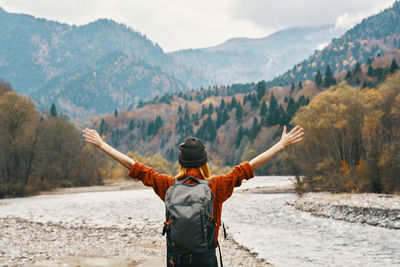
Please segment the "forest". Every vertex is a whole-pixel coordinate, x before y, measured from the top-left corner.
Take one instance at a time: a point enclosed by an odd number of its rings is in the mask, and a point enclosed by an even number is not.
[[[106,161],[104,156],[82,141],[77,128],[63,116],[58,113],[54,105],[48,113],[44,114],[36,110],[34,104],[28,97],[22,96],[13,90],[9,84],[0,79],[0,148],[1,152],[0,157],[0,198],[22,196],[36,193],[41,190],[47,190],[58,187],[82,186],[86,185],[101,184],[104,174],[101,167],[105,165]]]
[[[296,81],[287,86],[268,87],[266,82],[211,87],[197,91],[164,94],[124,110],[115,110],[113,114],[95,117],[88,121],[71,123],[66,115],[58,114],[57,107],[53,104],[48,112],[38,111],[30,99],[15,92],[8,83],[0,81],[0,147],[3,152],[0,156],[0,197],[9,197],[27,195],[57,187],[64,187],[102,184],[104,180],[127,176],[127,170],[112,161],[91,146],[84,144],[78,128],[89,127],[97,129],[106,142],[139,161],[151,166],[159,172],[175,175],[179,168],[177,161],[177,145],[190,135],[200,138],[206,143],[212,175],[227,172],[233,166],[256,156],[279,140],[283,125],[293,126],[300,123],[307,133],[303,144],[283,152],[256,171],[256,175],[296,175],[296,187],[299,192],[311,191],[358,192],[399,192],[399,144],[400,76],[398,70],[398,53],[368,59],[365,63],[356,63],[352,69],[335,76],[329,65],[323,70],[317,70],[314,81]]]
[[[398,152],[400,148],[400,73],[398,72],[374,89],[366,88],[361,90],[343,82],[317,95],[308,106],[301,109],[293,118],[292,123],[299,124],[304,127],[306,134],[304,142],[286,154],[283,160],[287,161],[287,166],[291,168],[293,172],[298,174],[297,183],[299,191],[330,191],[391,193],[400,191],[400,156]]]
[[[147,150],[159,153],[173,166],[177,158],[177,146],[186,137],[192,135],[202,139],[206,143],[210,156],[211,166],[228,168],[243,161],[248,160],[260,153],[279,140],[283,125],[293,126],[299,124],[305,127],[307,138],[303,145],[284,152],[257,171],[257,175],[297,175],[297,187],[299,191],[318,190],[368,192],[395,192],[400,188],[395,178],[399,171],[395,158],[390,158],[398,145],[397,102],[386,102],[395,99],[400,90],[396,82],[400,78],[396,72],[399,67],[395,58],[379,57],[362,64],[358,63],[351,69],[335,77],[328,65],[324,72],[318,71],[313,82],[292,82],[290,86],[268,88],[264,81],[254,84],[222,86],[184,93],[166,94],[141,103],[137,106],[95,119],[93,125],[108,142],[122,150],[145,154]],[[375,135],[369,136],[370,127],[378,131]],[[169,173],[173,173],[177,170],[171,167]],[[382,88],[392,88],[390,92]]]

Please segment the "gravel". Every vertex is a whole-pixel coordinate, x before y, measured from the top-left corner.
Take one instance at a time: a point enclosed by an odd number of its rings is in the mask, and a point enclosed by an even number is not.
[[[109,192],[98,192],[46,195],[14,199],[6,199],[0,200],[0,266],[111,266],[165,266],[165,238],[160,234],[164,217],[164,210],[163,203],[157,198],[152,190],[145,190],[129,190]],[[235,241],[232,236],[228,236],[228,241],[220,237],[224,266],[268,266],[268,263]],[[154,260],[150,264],[149,259]]]

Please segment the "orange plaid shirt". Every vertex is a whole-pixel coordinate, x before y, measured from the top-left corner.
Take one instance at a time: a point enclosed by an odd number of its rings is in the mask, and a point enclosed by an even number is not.
[[[214,195],[213,210],[214,208],[214,218],[217,222],[217,226],[215,236],[217,242],[218,239],[218,233],[221,223],[222,203],[232,195],[234,187],[239,187],[241,184],[243,179],[249,179],[254,177],[254,172],[252,167],[248,162],[244,162],[239,165],[235,166],[231,172],[223,175],[214,176],[209,182],[209,186]],[[173,185],[175,180],[173,177],[163,174],[159,174],[152,169],[136,161],[129,172],[129,176],[135,179],[138,179],[142,181],[144,185],[152,187],[156,194],[160,197],[162,201],[165,201],[165,196],[169,187]],[[196,167],[188,170],[188,176],[192,176],[201,180],[202,178],[199,171]],[[191,180],[186,183],[193,183]]]

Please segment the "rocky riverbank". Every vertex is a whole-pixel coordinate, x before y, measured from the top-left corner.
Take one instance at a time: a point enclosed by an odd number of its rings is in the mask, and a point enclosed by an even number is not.
[[[393,229],[400,229],[400,195],[396,195],[374,194],[370,193],[366,194],[350,194],[346,193],[342,194],[318,193],[307,193],[302,195],[293,203],[288,203],[300,210],[310,212],[314,215],[339,220],[355,223],[365,224]]]
[[[2,243],[0,247],[0,262],[2,266],[14,266],[18,265],[27,266],[147,266],[165,266],[165,243],[159,231],[152,229],[136,227],[122,228],[114,226],[110,227],[92,227],[83,224],[79,226],[63,222],[57,223],[49,222],[45,223],[28,221],[24,219],[8,217],[9,218],[0,218],[0,239]],[[226,240],[220,240],[222,249],[224,265],[229,266],[268,266],[267,262],[257,258],[255,254],[237,243],[230,237]]]
[[[49,194],[24,198],[6,199],[0,200],[0,266],[140,266],[144,267],[165,266],[165,238],[160,234],[164,217],[164,208],[162,203],[151,189],[141,189],[133,190],[127,188],[135,185],[124,184],[119,186],[113,191],[109,187],[93,188],[82,188],[70,190],[58,190]],[[232,236],[228,236],[227,241],[220,237],[224,266],[271,266],[264,260],[259,258],[257,254],[237,243]]]

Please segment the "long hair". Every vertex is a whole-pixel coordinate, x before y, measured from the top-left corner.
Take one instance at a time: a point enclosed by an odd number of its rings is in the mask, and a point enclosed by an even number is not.
[[[203,179],[207,180],[211,180],[211,173],[209,167],[207,163],[204,163],[206,164],[196,167],[199,171]],[[181,166],[179,173],[173,178],[179,180],[184,178],[187,177],[188,168]]]

